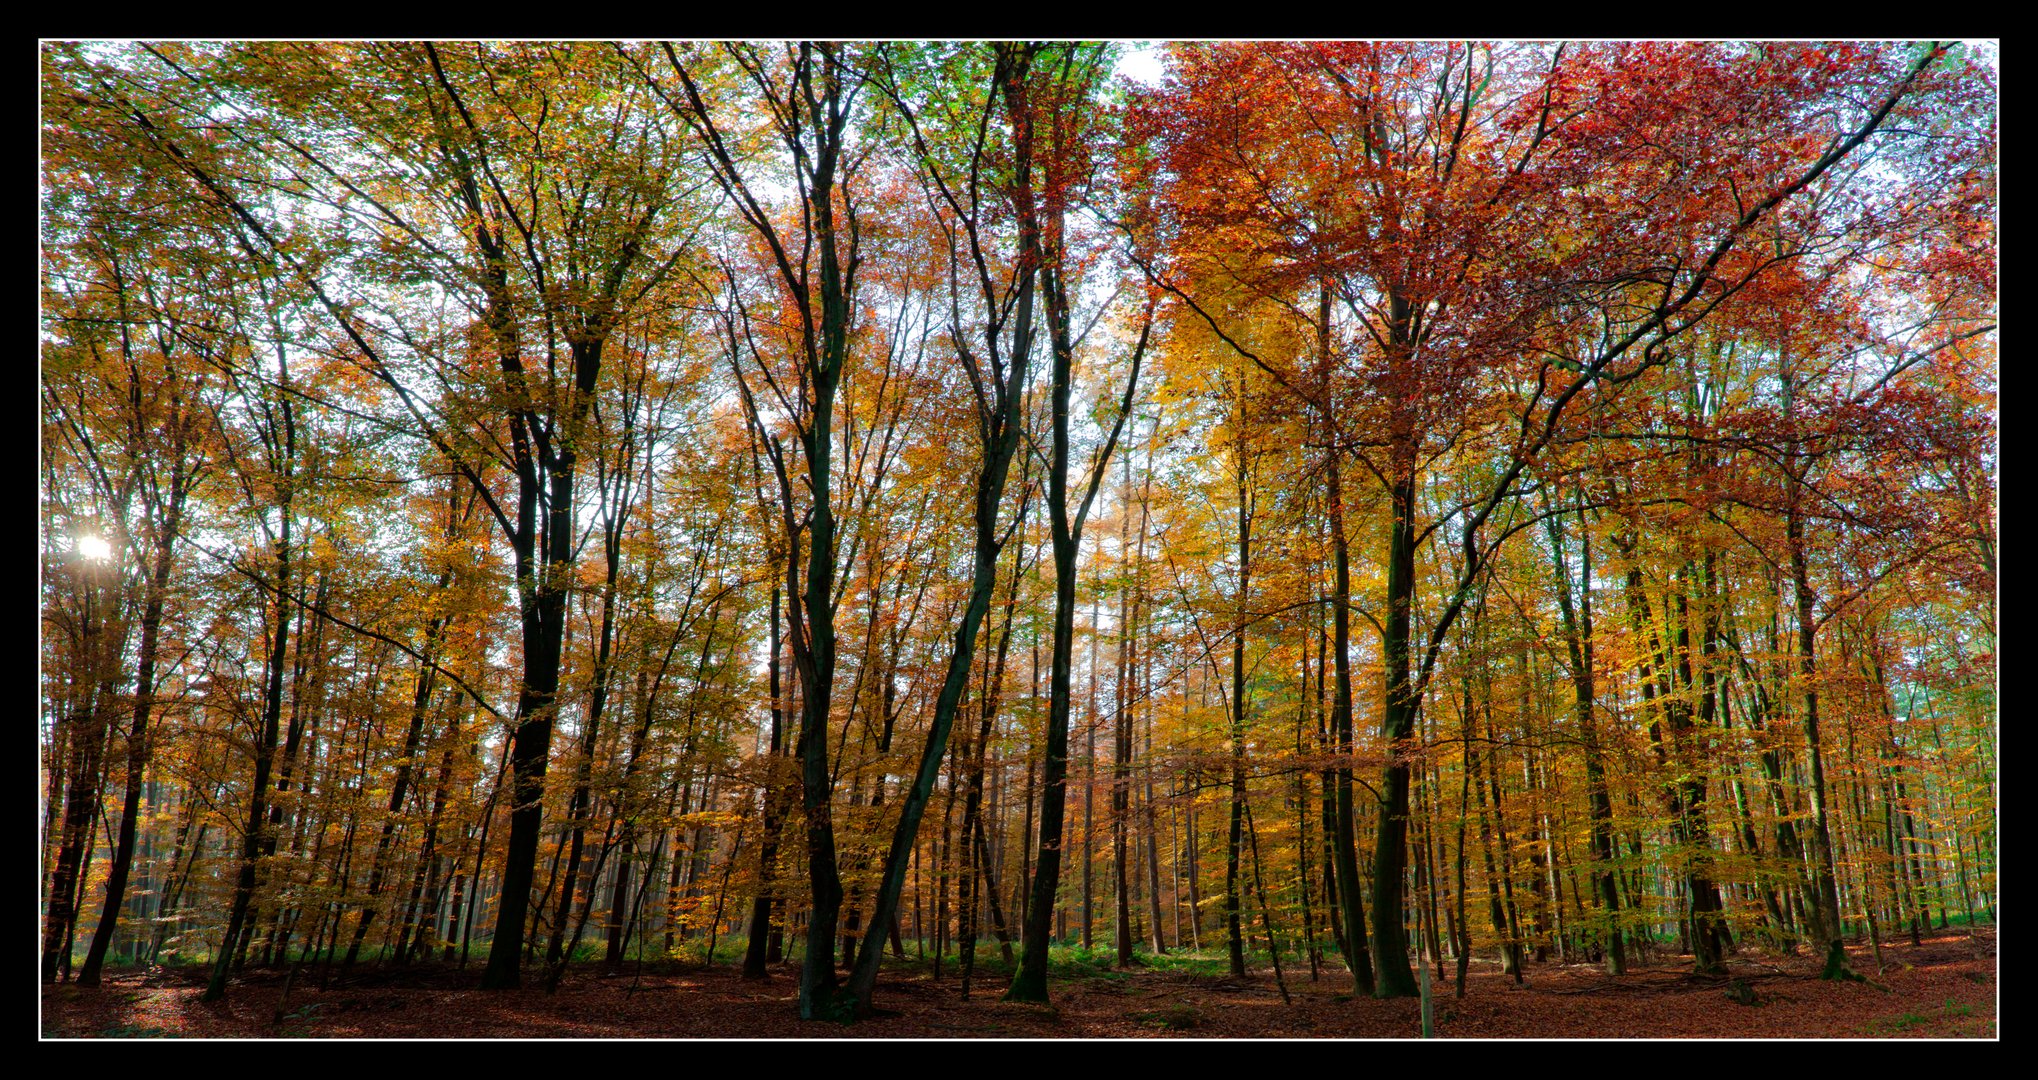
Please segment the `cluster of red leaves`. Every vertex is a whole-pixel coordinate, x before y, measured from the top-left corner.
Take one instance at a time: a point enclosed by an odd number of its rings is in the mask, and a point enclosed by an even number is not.
[[[157,977],[115,976],[96,992],[61,986],[43,990],[42,1034],[52,1039],[139,1036],[397,1038],[988,1038],[1412,1038],[1420,1034],[1418,1001],[1353,998],[1342,972],[1325,971],[1315,984],[1291,971],[1292,1004],[1283,1005],[1270,975],[1216,979],[1150,971],[1056,984],[1053,1007],[1000,1004],[997,985],[983,986],[965,1003],[954,981],[895,976],[880,987],[879,1004],[888,1014],[850,1028],[796,1019],[791,968],[762,983],[743,983],[731,967],[667,974],[603,976],[592,968],[571,973],[555,996],[536,989],[488,993],[471,988],[475,973],[438,972],[387,984],[370,977],[293,988],[281,1024],[274,1023],[282,979],[238,984],[226,1003],[199,1004],[200,985]],[[1992,930],[1884,946],[1884,970],[1866,982],[1823,982],[1809,958],[1733,959],[1730,973],[1755,995],[1750,1006],[1728,997],[1729,979],[1699,978],[1668,962],[1610,979],[1589,966],[1532,965],[1520,987],[1489,963],[1475,963],[1462,1000],[1440,986],[1436,1002],[1438,1035],[1457,1038],[1870,1038],[1881,1037],[1994,1038],[1997,968]],[[1876,970],[1866,947],[1855,948],[1852,963],[1865,973]]]

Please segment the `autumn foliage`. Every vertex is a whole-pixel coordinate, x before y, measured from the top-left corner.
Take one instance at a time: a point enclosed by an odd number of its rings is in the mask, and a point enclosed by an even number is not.
[[[1841,983],[1877,975],[1892,942],[1996,919],[1996,67],[1993,47],[1939,43],[1170,43],[1143,80],[1114,43],[44,43],[41,61],[40,815],[42,980],[92,984],[126,965],[204,965],[208,997],[350,979],[374,970],[556,991],[577,960],[609,972],[740,963],[742,978],[789,977],[786,1013],[856,1022],[915,964],[969,996],[1049,1000],[1069,963],[1210,963],[1383,998],[1479,995],[1479,963],[1517,982],[1594,963],[1614,985],[1675,964],[1723,981],[1780,958]]]

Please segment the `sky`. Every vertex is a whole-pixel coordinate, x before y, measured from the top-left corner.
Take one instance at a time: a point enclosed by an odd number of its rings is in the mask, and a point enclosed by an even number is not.
[[[1142,85],[1150,86],[1159,84],[1162,74],[1159,42],[1144,41],[1131,43],[1129,49],[1120,56],[1113,73]]]

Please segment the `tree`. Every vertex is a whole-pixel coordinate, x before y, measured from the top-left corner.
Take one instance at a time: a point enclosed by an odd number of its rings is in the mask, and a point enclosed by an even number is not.
[[[1083,528],[1131,405],[1151,329],[1151,303],[1130,358],[1124,393],[1109,430],[1081,481],[1083,494],[1069,516],[1070,412],[1076,350],[1069,275],[1077,269],[1068,241],[1067,213],[1094,177],[1086,171],[1081,149],[1085,141],[1073,103],[1085,100],[1098,78],[1102,52],[1093,48],[1071,48],[1043,67],[1039,86],[1033,89],[1033,107],[1053,118],[1043,150],[1042,177],[1044,188],[1028,260],[1039,267],[1051,353],[1051,451],[1048,466],[1046,502],[1056,580],[1048,722],[1044,749],[1038,863],[1033,877],[1020,963],[1005,1000],[1047,1001],[1046,968],[1049,937],[1060,873],[1066,793],[1071,668],[1076,597],[1076,566]]]
[[[113,505],[105,553],[96,558],[144,567],[131,719],[125,737],[123,807],[101,912],[78,978],[81,986],[96,986],[123,907],[136,848],[166,605],[185,505],[206,471],[199,446],[204,434],[203,376],[187,377],[172,358],[188,349],[180,339],[203,321],[202,297],[177,295],[186,281],[205,272],[202,262],[163,270],[161,252],[176,235],[169,221],[122,211],[145,190],[175,207],[181,200],[134,160],[106,153],[58,113],[45,149],[45,185],[51,205],[44,306],[62,342],[84,354],[68,364],[52,349],[45,392],[71,452],[90,467],[91,485]],[[119,504],[138,498],[143,509],[139,528],[129,528]],[[82,761],[69,786],[80,795],[92,782]],[[94,556],[82,547],[88,537],[77,540],[88,580],[107,571],[90,569]],[[44,977],[49,979],[57,954],[46,951]],[[58,897],[77,886],[60,880],[51,892]],[[52,93],[63,101],[60,81]]]
[[[1415,994],[1402,928],[1411,751],[1416,717],[1446,636],[1488,558],[1511,531],[1481,538],[1495,512],[1520,497],[1523,474],[1562,429],[1572,403],[1598,387],[1614,388],[1667,361],[1677,340],[1784,261],[1758,253],[1758,240],[1801,252],[1850,226],[1790,216],[1826,194],[1818,183],[1877,133],[1945,48],[1911,59],[1861,52],[1798,66],[1775,54],[1744,61],[1725,48],[1636,46],[1530,55],[1475,48],[1355,45],[1201,49],[1183,56],[1183,76],[1153,107],[1167,109],[1175,176],[1198,176],[1201,191],[1250,194],[1183,203],[1183,218],[1247,229],[1246,260],[1200,270],[1262,295],[1327,272],[1348,319],[1347,371],[1362,382],[1367,423],[1345,415],[1338,436],[1388,491],[1386,615],[1380,631],[1388,675],[1381,729],[1390,749],[1374,858],[1372,927],[1380,959],[1379,996]],[[1502,462],[1483,491],[1428,526],[1418,520],[1421,466],[1474,438]],[[1422,642],[1412,621],[1417,543],[1452,524],[1465,561]],[[1865,102],[1833,133],[1803,129],[1796,102],[1845,98]],[[1300,384],[1223,327],[1179,282],[1168,284],[1238,351],[1292,387]],[[1501,412],[1479,430],[1448,421],[1498,391]],[[1705,170],[1708,186],[1683,187],[1677,200],[1656,199],[1664,169],[1677,178]],[[1716,116],[1733,114],[1735,137],[1720,143]],[[1262,102],[1230,88],[1278,88]],[[1600,323],[1591,337],[1576,336],[1583,317]],[[1653,89],[1672,70],[1676,94]]]
[[[834,596],[837,565],[835,509],[831,492],[836,394],[848,364],[851,308],[860,260],[852,199],[836,192],[853,180],[857,158],[846,155],[849,125],[865,79],[848,54],[831,45],[800,43],[778,62],[751,48],[731,48],[728,56],[756,92],[778,143],[792,160],[803,226],[794,237],[783,236],[726,139],[698,81],[668,43],[663,53],[684,92],[684,100],[660,90],[667,105],[693,128],[704,143],[712,175],[766,248],[797,321],[797,396],[788,396],[769,372],[762,373],[795,436],[791,446],[766,425],[754,392],[738,373],[752,424],[761,430],[779,488],[784,535],[807,538],[806,583],[801,585],[797,543],[788,543],[784,570],[791,617],[789,638],[801,682],[802,720],[797,744],[813,891],[800,993],[800,1015],[811,1020],[830,1014],[838,983],[833,965],[835,928],[843,893],[837,863],[827,740],[836,658]],[[799,498],[790,470],[804,464],[807,500]]]
[[[968,601],[957,626],[952,649],[919,764],[900,810],[866,935],[857,954],[850,987],[858,1014],[869,1015],[885,930],[894,919],[916,836],[972,670],[978,633],[995,591],[998,558],[1021,518],[1015,514],[1011,526],[999,528],[1004,492],[1024,427],[1023,401],[1033,349],[1035,272],[1041,261],[1041,243],[1032,184],[1033,120],[1027,94],[1035,48],[1000,45],[985,100],[986,114],[992,97],[1002,100],[1012,134],[1010,195],[1019,232],[1019,250],[1010,297],[1002,295],[989,270],[981,194],[982,134],[970,158],[966,186],[939,173],[915,124],[915,137],[927,169],[927,180],[938,192],[964,233],[985,313],[981,360],[964,326],[952,325],[950,338],[975,390],[976,420],[981,449],[974,504],[974,563]],[[973,814],[966,812],[965,850],[974,850]],[[910,108],[896,88],[891,95],[912,123]],[[951,279],[962,254],[951,247]],[[977,125],[980,133],[988,127],[988,115]]]

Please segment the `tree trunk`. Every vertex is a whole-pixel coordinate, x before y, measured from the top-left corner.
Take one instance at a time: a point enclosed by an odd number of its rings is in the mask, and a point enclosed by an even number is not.
[[[229,964],[246,923],[256,884],[257,861],[262,849],[270,771],[280,732],[284,669],[291,618],[288,599],[291,515],[286,501],[283,511],[280,535],[276,545],[277,571],[274,590],[276,619],[269,659],[263,718],[256,745],[247,824],[245,828],[240,863],[226,928],[207,989],[202,993],[200,1001],[216,1001],[224,997]]]
[[[1366,937],[1366,924],[1358,865],[1352,763],[1355,746],[1350,658],[1350,576],[1339,453],[1332,448],[1327,463],[1330,509],[1330,527],[1334,564],[1332,607],[1335,686],[1332,715],[1339,761],[1335,782],[1336,817],[1333,838],[1336,901],[1341,904],[1344,957],[1358,993],[1373,994],[1377,984]]]
[[[774,582],[770,613],[770,636],[771,650],[768,668],[771,725],[765,765],[763,821],[759,844],[760,871],[757,893],[753,901],[748,941],[741,975],[745,980],[766,978],[767,947],[772,928],[771,912],[772,892],[784,806],[776,776],[777,768],[783,749],[781,687],[780,588]],[[611,956],[620,956],[620,945],[612,941]]]
[[[1592,850],[1595,863],[1589,874],[1603,910],[1598,921],[1606,973],[1617,976],[1625,973],[1626,961],[1621,929],[1619,898],[1612,869],[1615,858],[1612,833],[1612,817],[1604,757],[1599,742],[1595,715],[1596,683],[1593,652],[1594,640],[1591,606],[1592,561],[1589,529],[1585,528],[1581,508],[1580,573],[1579,603],[1574,607],[1561,516],[1554,515],[1546,522],[1552,543],[1559,606],[1572,668],[1575,716],[1583,739]]]
[[[101,968],[114,935],[135,851],[143,776],[149,756],[148,733],[165,597],[173,564],[173,549],[181,522],[190,471],[184,457],[186,425],[178,421],[169,425],[171,434],[169,450],[172,471],[169,495],[155,540],[155,558],[144,599],[132,721],[127,740],[126,780],[120,829],[107,884],[105,904],[77,981],[86,988],[98,985]],[[173,410],[178,402],[174,389],[171,398]]]

